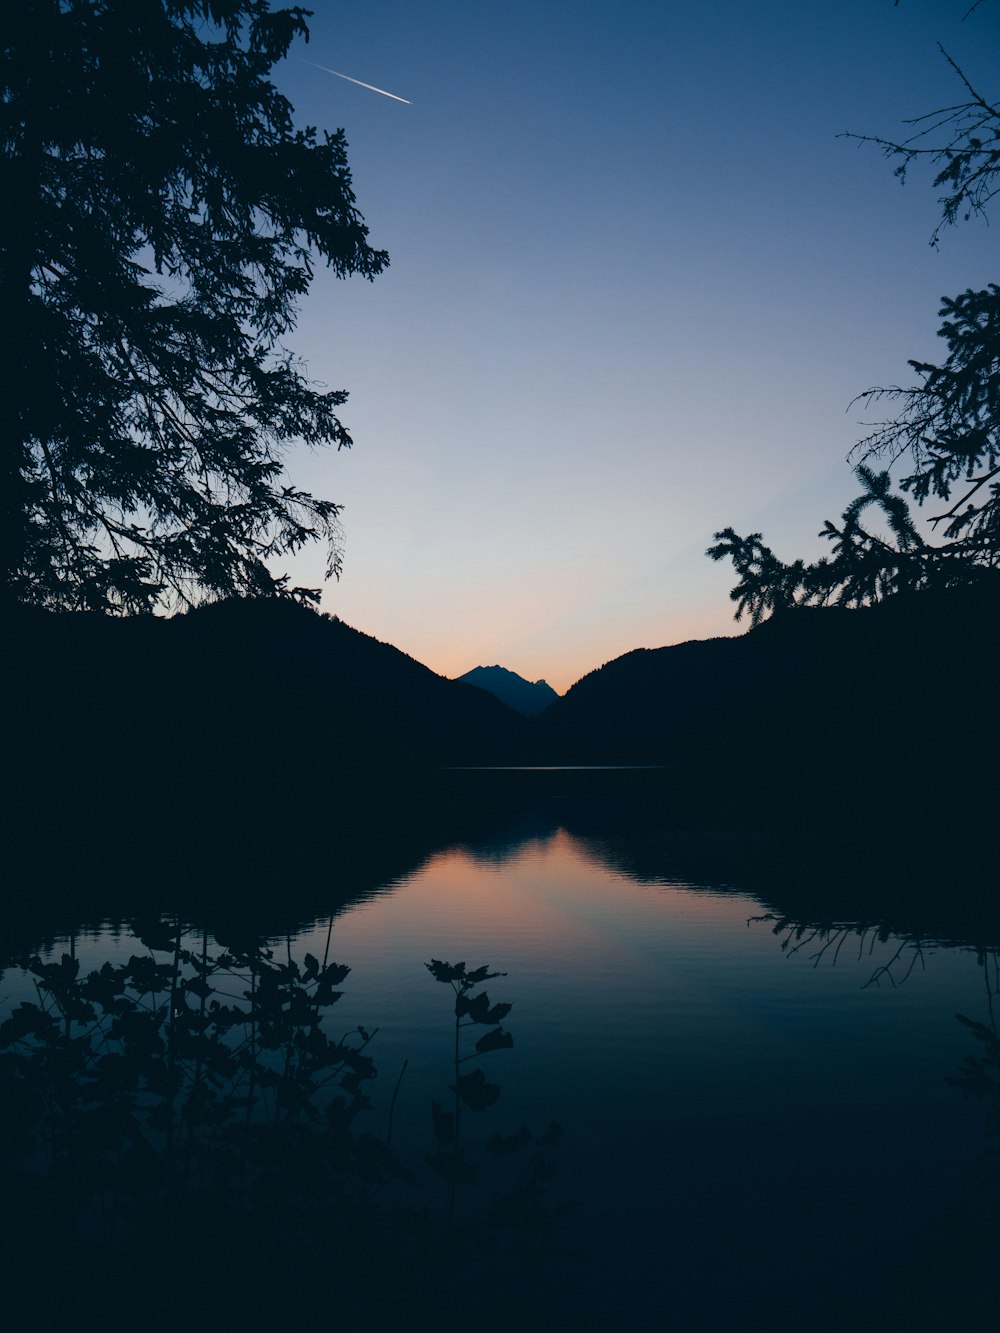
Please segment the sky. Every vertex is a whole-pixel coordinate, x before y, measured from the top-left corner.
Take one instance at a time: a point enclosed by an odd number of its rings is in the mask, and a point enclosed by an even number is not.
[[[818,532],[859,490],[846,457],[872,415],[850,400],[870,385],[912,382],[908,358],[940,359],[939,299],[996,279],[994,234],[980,220],[947,229],[938,250],[927,243],[940,214],[927,173],[900,184],[877,149],[838,136],[846,130],[900,138],[904,119],[960,100],[960,86],[936,47],[939,41],[986,93],[995,93],[1000,7],[988,0],[963,22],[970,0],[510,0],[501,6],[473,0],[315,0],[310,35],[274,73],[301,123],[345,130],[358,205],[391,267],[373,283],[318,273],[289,341],[317,383],[351,393],[340,415],[356,441],[351,451],[293,449],[287,462],[294,482],[344,505],[345,557],[341,580],[324,585],[322,608],[451,677],[494,662],[563,691],[584,673],[630,650],[744,631],[733,619],[732,568],[704,556],[716,530],[759,531],[782,559],[822,554]],[[321,584],[324,552],[312,547],[288,567],[298,584]],[[309,60],[409,99],[409,106],[331,76]]]

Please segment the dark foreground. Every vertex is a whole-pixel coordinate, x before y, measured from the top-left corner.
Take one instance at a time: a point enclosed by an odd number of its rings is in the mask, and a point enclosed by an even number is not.
[[[892,1153],[856,1112],[836,1100],[806,1115],[744,1107],[737,1092],[687,1119],[631,1072],[625,1043],[610,1086],[596,1053],[587,1100],[618,1099],[612,1130],[591,1149],[586,1177],[572,1169],[590,1112],[582,1099],[551,1129],[552,1107],[513,1094],[504,1055],[474,1056],[458,1075],[480,1066],[516,1099],[502,1116],[481,1087],[465,1086],[459,1146],[449,1125],[458,1080],[446,1074],[433,1092],[441,1114],[401,1102],[390,1131],[385,1116],[399,1067],[381,1065],[384,1041],[339,1020],[338,992],[351,992],[333,924],[444,852],[489,866],[562,830],[616,875],[654,894],[666,884],[736,885],[774,919],[775,941],[817,938],[816,949],[895,939],[904,959],[927,944],[974,951],[994,987],[1000,920],[982,881],[942,880],[946,864],[906,854],[905,846],[830,840],[826,846],[670,825],[670,776],[650,771],[443,774],[432,784],[369,787],[296,828],[228,818],[160,826],[156,839],[125,828],[109,847],[106,831],[38,847],[37,874],[23,866],[3,919],[5,993],[28,963],[33,1007],[0,1030],[5,1116],[4,1173],[13,1224],[4,1250],[11,1327],[220,1327],[330,1323],[342,1328],[606,1328],[615,1322],[692,1329],[930,1329],[989,1326],[996,1304],[995,1163],[979,1154],[982,1125],[996,1115],[1000,1046],[989,1024],[968,1033],[964,1091],[899,1123]],[[462,1043],[506,1029],[519,1039],[538,1016],[519,1002],[510,1018],[483,1010]],[[475,984],[494,1004],[520,995],[517,973]],[[113,921],[120,940],[98,968],[87,935]],[[422,983],[449,1013],[454,989],[426,974]],[[510,963],[478,940],[468,966]],[[666,1185],[653,1164],[674,1160]]]
[[[806,614],[747,638],[623,658],[531,724],[470,687],[442,681],[392,648],[293,608],[217,608],[173,626],[29,617],[16,635],[4,722],[7,889],[0,904],[4,996],[27,965],[31,1005],[0,1034],[5,1124],[2,1165],[8,1216],[4,1320],[12,1327],[219,1328],[332,1324],[343,1329],[668,1327],[711,1330],[974,1328],[996,1322],[996,1168],[955,1111],[939,1122],[913,1113],[890,1155],[845,1111],[757,1118],[721,1094],[711,1113],[679,1120],[667,1099],[656,1116],[626,1057],[581,1090],[562,1143],[546,1105],[526,1106],[524,1124],[499,1125],[497,1186],[474,1182],[447,1121],[465,1065],[435,1092],[444,1119],[421,1112],[422,1146],[408,1140],[402,1110],[390,1135],[384,1117],[398,1067],[378,1069],[378,1045],[326,1018],[346,981],[295,938],[382,896],[443,852],[489,864],[560,829],[629,884],[735,886],[775,920],[776,939],[875,940],[963,949],[980,958],[991,1007],[1000,928],[994,847],[998,718],[962,706],[996,665],[996,607],[950,603],[858,618]],[[961,1092],[989,1128],[999,1126],[1000,1048],[991,1008],[972,1017]],[[584,1177],[554,1174],[608,1083],[631,1092]],[[103,966],[76,966],[77,944],[110,925],[121,937]],[[670,1150],[677,1169],[669,1188],[653,1184],[648,1164]],[[491,1003],[518,995],[515,973],[489,985]],[[656,765],[651,768],[560,768],[562,762]],[[477,963],[509,966],[487,938]],[[375,1130],[365,1103],[375,1088],[383,1111]],[[557,959],[564,943],[557,934],[539,945]],[[453,1185],[471,1206],[450,1208]]]

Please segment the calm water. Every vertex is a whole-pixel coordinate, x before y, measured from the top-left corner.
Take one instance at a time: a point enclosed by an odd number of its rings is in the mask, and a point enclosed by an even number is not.
[[[694,883],[670,876],[668,854],[657,871],[630,876],[612,846],[550,826],[438,851],[411,872],[306,929],[272,942],[277,957],[334,959],[352,968],[330,1021],[345,1031],[356,1025],[379,1029],[368,1049],[379,1066],[366,1127],[383,1135],[396,1079],[407,1062],[394,1107],[394,1142],[404,1157],[419,1163],[431,1142],[430,1101],[446,1099],[452,1072],[453,1015],[450,989],[435,982],[424,965],[433,958],[507,972],[487,985],[491,1000],[513,1002],[505,1023],[515,1047],[482,1057],[482,1069],[503,1088],[495,1107],[467,1120],[472,1140],[558,1121],[564,1130],[547,1196],[579,1202],[579,1210],[556,1224],[544,1280],[552,1287],[539,1327],[607,1327],[640,1320],[677,1328],[948,1328],[993,1310],[995,1233],[981,1199],[996,1186],[987,1163],[989,1099],[966,1098],[950,1082],[979,1047],[957,1015],[990,1024],[996,957],[966,945],[880,933],[848,919],[819,928],[800,921],[777,928],[759,899],[733,883]],[[83,970],[128,957],[137,947],[128,933],[102,931],[72,941]],[[30,978],[11,967],[0,986],[5,1009],[33,995]],[[47,953],[56,958],[68,945],[58,939]]]

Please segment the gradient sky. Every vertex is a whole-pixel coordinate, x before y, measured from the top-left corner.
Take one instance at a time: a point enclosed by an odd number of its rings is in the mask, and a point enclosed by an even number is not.
[[[935,46],[940,40],[985,92],[994,94],[1000,15],[991,0],[963,23],[969,0],[617,0],[510,0],[501,6],[472,0],[316,0],[311,36],[276,73],[303,123],[345,128],[358,203],[391,268],[373,284],[318,275],[290,343],[318,382],[351,391],[342,415],[356,442],[351,453],[293,451],[288,465],[295,482],[345,505],[346,557],[342,579],[325,587],[323,608],[449,676],[494,661],[563,690],[588,670],[629,650],[733,632],[730,568],[703,555],[716,529],[760,530],[783,558],[820,554],[817,532],[858,490],[845,458],[865,413],[849,401],[872,384],[909,381],[907,358],[939,358],[938,298],[997,279],[994,237],[981,221],[949,229],[938,252],[927,243],[939,213],[926,173],[901,186],[877,150],[836,137],[844,129],[898,137],[903,119],[959,100],[960,88]],[[330,76],[303,61],[312,60],[411,100],[409,107]],[[293,564],[296,582],[321,583],[323,554],[315,548]]]

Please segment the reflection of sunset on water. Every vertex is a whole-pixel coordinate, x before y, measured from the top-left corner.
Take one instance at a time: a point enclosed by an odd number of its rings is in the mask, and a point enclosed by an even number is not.
[[[431,857],[420,869],[400,883],[394,891],[353,908],[337,920],[335,930],[341,952],[369,949],[375,939],[388,949],[395,943],[415,948],[421,940],[431,952],[479,953],[490,958],[515,950],[518,957],[541,967],[551,963],[588,965],[598,955],[608,964],[642,967],[643,943],[651,931],[662,931],[666,914],[672,939],[698,938],[703,949],[706,931],[745,922],[747,912],[733,896],[676,884],[638,884],[602,860],[594,848],[561,829],[548,836],[532,838],[514,848],[452,848]]]
[[[490,984],[492,997],[512,1001],[517,1070],[529,1083],[544,1080],[557,1113],[568,1116],[596,1078],[614,1083],[624,1058],[683,1115],[704,1116],[735,1095],[747,1107],[769,1108],[789,1069],[796,1069],[798,1106],[822,1106],[869,1095],[870,1082],[884,1085],[887,1105],[944,1095],[935,1075],[953,1046],[956,999],[941,996],[977,984],[971,957],[960,950],[938,955],[916,983],[886,996],[863,988],[873,968],[897,947],[892,940],[862,960],[845,948],[836,967],[813,968],[808,951],[789,958],[765,923],[747,924],[763,910],[760,902],[735,888],[686,881],[672,871],[673,856],[653,841],[644,850],[650,867],[641,880],[622,868],[620,843],[578,837],[562,828],[524,826],[478,844],[461,844],[433,854],[419,869],[333,919],[330,955],[352,966],[337,1017],[380,1027],[379,1043],[390,1068],[409,1058],[411,1083],[418,1078],[414,1051],[445,1049],[450,1006],[426,979],[425,963],[432,958],[492,967],[509,975]],[[659,1116],[656,1097],[627,1112],[637,1124]],[[918,1057],[899,1034],[913,1021],[924,1031]],[[803,1062],[803,1053],[825,1034],[829,1042],[823,1059]],[[307,946],[321,957],[327,930],[316,927]],[[865,1043],[855,1041],[854,1018],[867,1025]]]
[[[417,1170],[416,1210],[435,1198],[426,1167],[441,1123],[431,1106],[448,1109],[456,1084],[456,993],[426,966],[434,959],[494,973],[480,984],[514,1044],[475,1049],[490,1019],[458,1028],[460,1079],[478,1072],[496,1093],[495,1102],[463,1115],[463,1141],[480,1164],[483,1197],[493,1191],[492,1135],[538,1142],[553,1121],[561,1125],[549,1198],[582,1202],[578,1218],[559,1222],[559,1241],[573,1257],[568,1288],[581,1311],[604,1299],[599,1327],[619,1327],[619,1279],[642,1298],[650,1277],[669,1269],[675,1285],[696,1273],[693,1302],[718,1287],[720,1304],[741,1312],[754,1282],[762,1284],[755,1304],[769,1310],[772,1254],[794,1255],[807,1294],[822,1287],[828,1253],[843,1251],[856,1267],[886,1249],[885,1219],[878,1210],[859,1206],[856,1172],[839,1170],[842,1161],[861,1162],[868,1193],[892,1200],[895,1253],[906,1264],[934,1227],[960,1172],[976,1171],[983,1111],[948,1082],[969,1056],[970,1034],[954,1014],[984,1015],[983,975],[973,948],[881,929],[849,917],[832,926],[776,912],[778,886],[761,874],[756,894],[742,885],[740,859],[727,856],[724,874],[704,844],[674,843],[655,822],[623,836],[621,823],[553,802],[516,808],[508,817],[429,855],[410,872],[391,879],[355,878],[376,887],[347,905],[345,884],[330,884],[334,912],[302,933],[270,934],[262,955],[269,970],[306,978],[328,962],[344,965],[339,994],[321,1021],[327,1039],[363,1042],[377,1075],[366,1082],[362,1130],[376,1143],[391,1132],[393,1148]],[[137,951],[134,933],[73,938],[72,949],[85,970]],[[250,999],[243,965],[226,964],[226,997]],[[170,931],[153,948],[170,976]],[[185,939],[196,958],[209,940],[194,928]],[[14,977],[30,1003],[33,982]],[[877,968],[892,984],[868,985]]]

